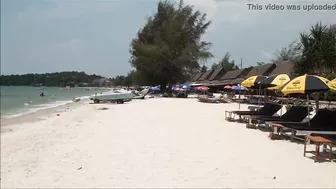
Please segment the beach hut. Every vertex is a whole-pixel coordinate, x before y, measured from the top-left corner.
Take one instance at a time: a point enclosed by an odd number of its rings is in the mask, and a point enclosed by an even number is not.
[[[223,68],[220,68],[213,70],[213,72],[208,79],[200,83],[206,86],[210,86],[212,83],[216,83],[216,81],[217,81],[222,77],[223,77],[226,72]]]
[[[209,70],[205,72],[205,73],[196,81],[200,83],[204,82],[204,81],[209,79],[211,75],[214,71],[215,70]]]
[[[258,66],[253,67],[250,72],[246,75],[245,79],[253,76],[262,75],[266,76],[270,75],[270,74],[276,67],[276,65],[272,63],[268,63],[270,64],[266,64]]]
[[[294,75],[294,66],[293,62],[287,61],[286,61],[276,64],[276,66],[274,70],[269,73],[269,76],[272,76],[282,74],[286,74],[290,76],[290,77]]]
[[[239,69],[226,72],[218,81],[213,83],[212,85],[224,86],[225,85],[239,84],[240,82],[244,80],[244,78],[247,74],[252,68],[246,68],[242,69]]]
[[[204,73],[203,72],[199,72],[197,73],[192,77],[190,81],[192,82],[196,82]]]

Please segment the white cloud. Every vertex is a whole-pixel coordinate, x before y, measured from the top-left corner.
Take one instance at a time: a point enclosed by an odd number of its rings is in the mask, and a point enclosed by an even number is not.
[[[270,60],[274,57],[272,55],[263,50],[260,50],[260,52],[263,56],[269,60]]]

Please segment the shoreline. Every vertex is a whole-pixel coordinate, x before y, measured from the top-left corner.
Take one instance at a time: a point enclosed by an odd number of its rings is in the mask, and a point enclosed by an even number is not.
[[[65,104],[60,105],[55,107],[49,107],[32,112],[26,113],[28,114],[21,115],[14,117],[10,117],[8,118],[4,117],[0,119],[1,124],[0,129],[0,133],[7,132],[13,130],[9,127],[11,126],[29,123],[39,122],[40,121],[45,120],[54,115],[57,116],[57,114],[68,111],[83,105],[86,103],[89,103],[90,99],[82,99],[78,102],[75,102],[71,101]]]
[[[4,119],[5,120],[20,117],[34,113],[37,111],[44,110],[61,106],[71,103],[74,97],[79,98],[83,100],[89,99],[92,95],[96,94],[97,92],[102,93],[112,90],[113,88],[91,87],[75,87],[71,88],[71,90],[65,90],[70,92],[70,97],[69,95],[65,96],[61,96],[60,94],[56,94],[57,98],[55,98],[54,93],[56,92],[55,89],[62,89],[58,87],[48,87],[46,88],[51,88],[55,91],[46,91],[50,92],[48,96],[45,96],[46,100],[32,99],[20,100],[22,101],[22,105],[21,106],[17,106],[18,104],[10,110],[8,112],[7,109],[2,109],[0,119]],[[81,90],[89,88],[91,90],[85,91],[78,91],[79,88]],[[73,90],[77,91],[77,92],[74,93],[70,91]],[[19,87],[28,87],[26,86],[16,86]],[[0,86],[3,87],[9,87],[7,86]],[[6,99],[5,95],[4,99]],[[0,97],[3,98],[2,96]]]

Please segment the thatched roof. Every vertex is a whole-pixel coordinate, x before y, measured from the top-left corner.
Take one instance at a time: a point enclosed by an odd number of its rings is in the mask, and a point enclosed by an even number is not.
[[[225,75],[221,77],[220,80],[231,80],[239,77],[246,69],[245,67],[245,69],[241,69],[229,71],[224,74]]]
[[[195,74],[191,79],[192,82],[196,81],[202,76],[203,72],[199,72]]]
[[[244,82],[244,78],[238,78],[233,80],[229,83],[232,84],[240,84],[243,80]]]
[[[267,76],[275,69],[276,65],[272,63],[268,64],[266,64],[258,66],[253,67],[253,69],[246,75],[246,79],[248,77],[259,75],[263,75]]]
[[[223,80],[217,81],[211,84],[214,85],[226,85],[239,84],[245,79],[243,78],[235,78],[237,79],[233,79]]]
[[[284,61],[284,62],[276,64],[276,68],[269,74],[271,76],[272,75],[287,74],[291,76],[295,75],[294,74],[294,70],[293,69],[294,65],[293,62],[288,61]]]
[[[194,76],[195,78],[196,74],[195,72],[194,74],[193,74],[189,77],[189,81],[191,81]]]
[[[210,77],[209,76],[209,81],[220,79],[225,73],[225,70],[223,68],[219,68],[215,70],[214,70]]]
[[[209,79],[209,78],[214,71],[215,70],[209,70],[205,72],[197,81],[203,81]]]

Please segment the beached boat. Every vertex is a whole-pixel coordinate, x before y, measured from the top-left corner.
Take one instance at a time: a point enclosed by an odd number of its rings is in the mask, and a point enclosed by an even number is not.
[[[93,95],[90,99],[94,101],[94,103],[99,103],[102,101],[111,102],[115,102],[119,104],[121,104],[125,102],[130,101],[135,95],[132,93],[128,91],[124,90],[114,90],[116,91],[111,91],[98,94]]]

